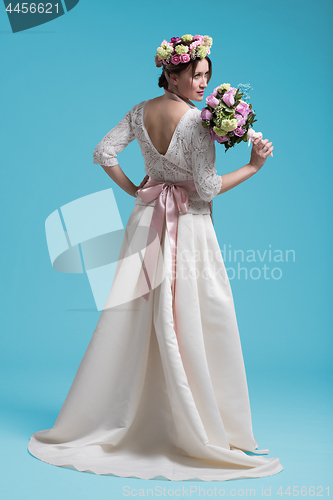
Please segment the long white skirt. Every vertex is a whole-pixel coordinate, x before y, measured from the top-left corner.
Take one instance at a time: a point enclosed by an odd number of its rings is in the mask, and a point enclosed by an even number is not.
[[[124,238],[110,295],[53,428],[37,432],[32,435],[28,445],[29,452],[42,461],[58,466],[71,466],[80,471],[148,479],[160,476],[176,481],[196,478],[206,481],[270,476],[283,470],[278,458],[248,455],[244,451],[266,455],[269,450],[259,450],[253,433],[246,375],[231,289],[210,215],[196,215],[189,213],[179,215],[177,246],[177,266],[175,299],[176,315],[174,324],[171,288],[171,253],[169,240],[164,225],[161,249],[165,276],[160,285],[150,292],[149,302],[139,295],[129,302],[112,306],[124,290],[134,294],[139,288],[143,271],[140,259],[124,259],[128,252],[127,242]],[[150,225],[153,207],[136,204],[128,221],[126,230]]]

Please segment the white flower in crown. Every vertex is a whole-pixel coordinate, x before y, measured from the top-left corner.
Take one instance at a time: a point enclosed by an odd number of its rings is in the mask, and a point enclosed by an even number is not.
[[[206,35],[202,38],[204,38],[204,43],[210,47],[211,47],[213,42],[212,38]]]
[[[181,45],[176,46],[175,49],[176,53],[179,55],[186,53],[190,52],[189,51],[189,47],[181,44]]]
[[[172,55],[173,51],[173,47],[172,43],[168,42],[165,40],[163,40],[163,41],[160,46],[160,47],[157,48],[157,56],[165,60]]]
[[[184,35],[181,37],[182,41],[191,41],[193,40],[193,36],[191,34],[188,34]]]
[[[206,46],[202,45],[198,47],[197,48],[197,53],[200,58],[200,59],[204,59],[206,56],[208,52],[208,47]]]

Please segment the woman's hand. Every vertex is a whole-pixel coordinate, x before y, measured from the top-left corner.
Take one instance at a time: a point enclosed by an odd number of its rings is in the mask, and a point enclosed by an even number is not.
[[[148,181],[149,175],[146,175],[142,181],[139,186],[138,186],[136,191],[143,187],[146,182]]]
[[[263,140],[260,136],[254,140],[252,147],[251,154],[251,158],[249,164],[253,166],[256,171],[260,170],[260,169],[264,164],[267,158],[273,150],[272,142],[268,142],[268,139]]]

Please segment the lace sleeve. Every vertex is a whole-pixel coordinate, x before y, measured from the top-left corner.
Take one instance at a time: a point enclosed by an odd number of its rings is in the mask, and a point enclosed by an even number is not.
[[[112,167],[118,164],[117,157],[117,153],[121,152],[127,145],[135,139],[135,137],[131,121],[131,109],[118,124],[109,132],[108,132],[97,146],[93,154],[93,163],[105,166]]]
[[[193,179],[200,198],[209,202],[219,193],[222,185],[222,176],[217,174],[215,167],[215,161],[216,157],[215,152],[215,143],[211,138],[208,129],[205,129],[199,122],[194,135],[193,134],[192,149]]]

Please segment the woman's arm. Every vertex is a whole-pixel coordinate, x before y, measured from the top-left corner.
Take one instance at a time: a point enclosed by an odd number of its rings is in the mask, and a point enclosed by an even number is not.
[[[222,184],[220,192],[217,194],[221,194],[233,188],[246,180],[259,171],[264,164],[266,160],[269,155],[273,150],[272,142],[268,143],[268,139],[262,140],[259,136],[254,142],[252,146],[250,162],[246,165],[235,171],[228,174],[222,175]]]
[[[95,164],[100,164],[109,177],[120,187],[127,193],[134,197],[137,196],[136,191],[144,185],[148,179],[146,175],[139,186],[135,186],[123,172],[118,163],[117,154],[124,150],[127,145],[135,139],[135,134],[132,125],[132,114],[137,106],[134,106],[114,128],[106,134],[94,150],[93,159]]]
[[[118,164],[111,168],[107,166],[101,165],[104,170],[115,183],[131,196],[136,197],[136,191],[142,187],[146,183],[148,179],[148,175],[146,175],[142,182],[141,182],[139,186],[134,185],[122,170]]]

